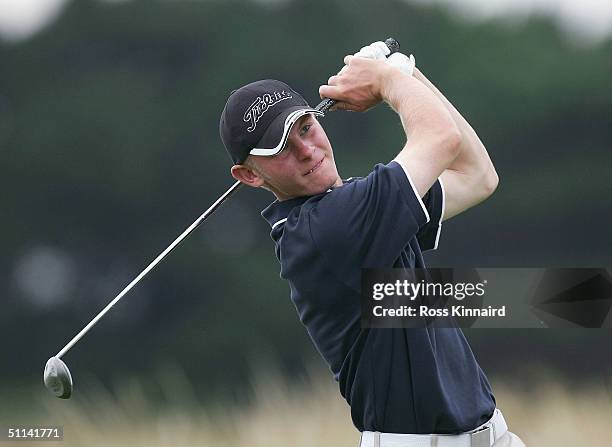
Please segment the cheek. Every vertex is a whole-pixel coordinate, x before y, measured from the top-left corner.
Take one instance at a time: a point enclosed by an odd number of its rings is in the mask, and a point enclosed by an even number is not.
[[[334,158],[332,150],[331,145],[325,134],[324,134],[317,138],[316,144],[317,146],[318,147],[325,151],[326,154],[332,159]]]
[[[267,177],[267,181],[272,184],[280,184],[295,183],[296,177],[299,171],[290,157],[285,158],[287,159],[281,160],[272,168],[268,169],[266,173]]]
[[[325,132],[322,127],[318,126],[317,127],[315,137],[316,138],[318,142],[323,143],[328,146],[329,142],[327,136]]]

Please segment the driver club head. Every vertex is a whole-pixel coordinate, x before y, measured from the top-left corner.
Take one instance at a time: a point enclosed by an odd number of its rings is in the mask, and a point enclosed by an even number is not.
[[[70,398],[72,392],[73,384],[72,378],[69,370],[65,363],[59,358],[54,356],[47,361],[44,372],[44,383],[47,389],[53,393],[56,397],[64,399]]]

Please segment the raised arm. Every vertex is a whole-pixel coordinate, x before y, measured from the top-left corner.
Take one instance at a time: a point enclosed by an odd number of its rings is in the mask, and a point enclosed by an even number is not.
[[[461,135],[454,120],[441,99],[422,82],[381,61],[348,56],[344,59],[347,68],[343,70],[341,75],[331,76],[327,85],[319,87],[320,96],[339,100],[337,108],[356,111],[365,111],[381,101],[387,102],[399,115],[407,137],[406,143],[395,159],[406,171],[420,197],[423,197],[436,180],[451,164],[458,156],[461,143]]]
[[[456,109],[433,84],[416,67],[413,76],[422,83],[440,99],[452,117],[461,134],[461,142],[459,154],[441,175],[441,179],[445,190],[445,200],[444,221],[476,205],[491,195],[497,187],[499,179],[492,162],[484,146],[475,131]]]

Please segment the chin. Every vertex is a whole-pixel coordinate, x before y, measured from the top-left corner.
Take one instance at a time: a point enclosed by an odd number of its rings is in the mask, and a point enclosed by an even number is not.
[[[332,188],[335,183],[335,179],[328,178],[319,182],[318,181],[316,186],[313,185],[313,195],[316,194],[320,194],[325,192]]]
[[[322,172],[316,172],[312,174],[319,174],[308,180],[308,182],[305,186],[305,195],[315,195],[320,194],[325,192],[329,189],[334,186],[338,178],[337,171],[330,166]]]

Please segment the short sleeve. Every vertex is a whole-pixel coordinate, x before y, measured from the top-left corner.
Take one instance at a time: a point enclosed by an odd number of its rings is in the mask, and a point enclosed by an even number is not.
[[[440,178],[432,186],[423,198],[424,205],[430,217],[430,221],[426,224],[422,226],[417,234],[417,238],[421,251],[433,250],[437,249],[441,231],[441,227],[444,213],[445,197],[444,187]]]
[[[309,212],[309,221],[311,237],[316,247],[322,254],[328,265],[342,276],[348,275],[357,268],[391,268],[409,242],[429,221],[428,211],[403,169],[397,162],[393,161],[387,165],[378,164],[368,176],[344,185],[326,194]]]

